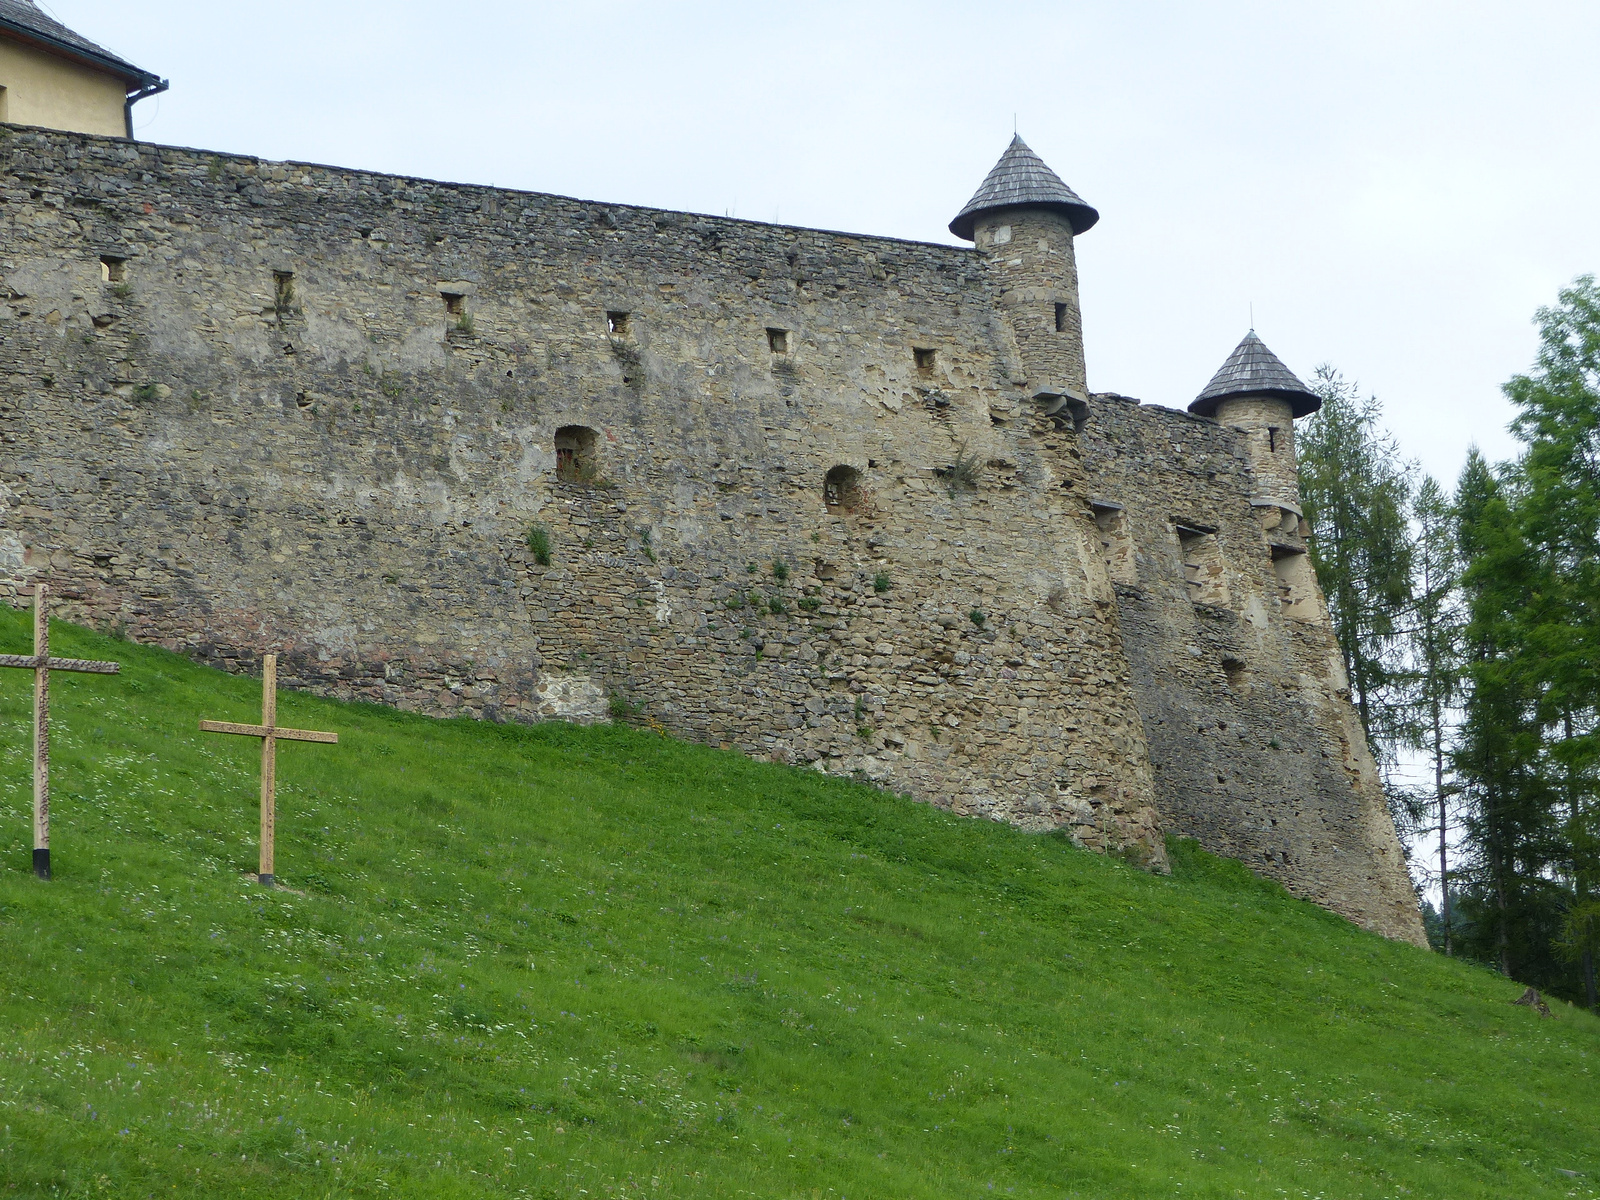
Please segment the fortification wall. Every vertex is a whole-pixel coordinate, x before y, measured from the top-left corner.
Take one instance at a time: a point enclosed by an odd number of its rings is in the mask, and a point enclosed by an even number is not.
[[[28,130],[0,130],[1,394],[0,577],[10,594],[43,577],[71,600],[70,615],[233,668],[275,650],[287,685],[439,714],[597,719],[624,707],[680,735],[878,781],[961,812],[1070,831],[1081,843],[1163,863],[1147,749],[1074,437],[1026,411],[1018,352],[981,256],[967,251]],[[532,528],[548,534],[549,565],[529,545]]]
[[[1282,509],[1261,504],[1263,485],[1244,434],[1204,418],[1111,395],[1093,396],[1081,440],[1092,500],[1099,504],[1103,545],[1116,586],[1121,630],[1151,756],[1158,809],[1164,826],[1284,883],[1290,890],[1389,936],[1425,944],[1407,869],[1356,714],[1322,599],[1310,570],[1298,519],[1287,529]]]

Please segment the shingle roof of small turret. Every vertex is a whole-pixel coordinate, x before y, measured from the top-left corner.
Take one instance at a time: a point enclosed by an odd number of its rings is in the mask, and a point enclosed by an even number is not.
[[[1242,394],[1265,394],[1289,400],[1294,418],[1303,417],[1320,409],[1323,400],[1304,385],[1251,330],[1239,344],[1197,398],[1189,406],[1189,412],[1212,417],[1223,398]]]
[[[78,58],[87,60],[134,85],[142,86],[159,81],[159,77],[124,60],[78,34],[42,12],[31,0],[0,0],[0,30],[9,30]]]
[[[977,191],[948,227],[955,236],[971,240],[974,236],[974,219],[981,212],[1001,208],[1020,206],[1041,206],[1061,210],[1067,215],[1075,235],[1083,233],[1097,222],[1099,215],[1096,209],[1082,201],[1017,135]]]

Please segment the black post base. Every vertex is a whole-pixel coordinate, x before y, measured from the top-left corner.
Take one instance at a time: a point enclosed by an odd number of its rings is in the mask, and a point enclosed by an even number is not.
[[[34,872],[39,879],[47,881],[51,879],[50,852],[48,848],[40,849],[36,847],[33,851],[33,864]]]
[[[270,888],[275,886],[275,875],[271,874],[259,874],[258,881],[262,886]]]

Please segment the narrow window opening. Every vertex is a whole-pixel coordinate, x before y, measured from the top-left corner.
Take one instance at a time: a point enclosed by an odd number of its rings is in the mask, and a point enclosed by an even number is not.
[[[453,316],[464,316],[466,312],[465,295],[460,293],[446,292],[441,292],[441,297],[444,302],[447,314]]]
[[[100,259],[102,271],[102,281],[111,284],[123,283],[127,281],[127,274],[126,259],[120,256],[110,255],[102,255]]]
[[[607,311],[606,316],[607,327],[609,335],[620,338],[629,336],[630,331],[630,313],[622,311]]]
[[[292,306],[295,298],[294,283],[294,276],[292,272],[284,271],[274,271],[274,297],[275,307],[280,315]]]
[[[789,335],[786,330],[768,327],[766,331],[770,351],[775,354],[787,354],[789,350]]]
[[[1067,332],[1068,305],[1057,302],[1054,306],[1055,318],[1055,329],[1057,333]]]
[[[1224,656],[1221,662],[1222,667],[1230,687],[1237,688],[1244,683],[1246,675],[1246,663],[1241,659],[1231,656]],[[1226,723],[1219,723],[1219,731],[1226,732]]]
[[[1277,436],[1279,431],[1278,427],[1269,426],[1267,429],[1269,441],[1269,451],[1276,452],[1277,448]]]
[[[1181,524],[1176,525],[1185,581],[1190,598],[1194,603],[1218,606],[1227,605],[1229,598],[1224,565],[1215,528]]]
[[[855,511],[860,503],[859,472],[854,468],[844,465],[836,465],[826,473],[824,481],[824,494],[825,506],[829,512],[841,514]]]
[[[598,476],[598,437],[594,428],[572,425],[557,428],[554,438],[557,478],[564,483],[594,484]]]
[[[928,348],[913,348],[915,366],[920,370],[931,370],[935,367],[936,355],[936,350]]]
[[[1137,584],[1136,552],[1128,527],[1125,511],[1122,506],[1108,501],[1092,501],[1091,505],[1099,535],[1104,561],[1112,583]]]

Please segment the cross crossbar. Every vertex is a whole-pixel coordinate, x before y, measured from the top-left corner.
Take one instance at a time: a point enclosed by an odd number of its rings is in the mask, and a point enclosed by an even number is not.
[[[73,659],[27,655],[0,654],[0,667],[39,669],[102,674],[117,674],[120,670],[120,663],[91,660]]]
[[[326,743],[337,743],[339,737],[334,733],[303,730],[281,727],[244,724],[232,722],[202,720],[199,727],[202,731],[261,737],[272,737],[282,739]]]
[[[261,738],[262,752],[261,781],[260,864],[257,879],[263,886],[271,887],[275,885],[274,862],[275,838],[275,745],[279,739],[324,743],[338,743],[337,733],[286,728],[276,726],[276,654],[268,654],[263,657],[263,722],[259,725],[234,722],[201,720],[199,726],[202,731]]]
[[[0,654],[0,667],[30,669],[35,672],[33,726],[33,780],[34,788],[33,817],[33,863],[36,876],[46,881],[51,877],[49,850],[49,768],[48,757],[49,673],[53,671],[105,674],[120,673],[119,662],[50,657],[48,642],[48,587],[42,583],[35,586],[34,609],[34,655]]]

